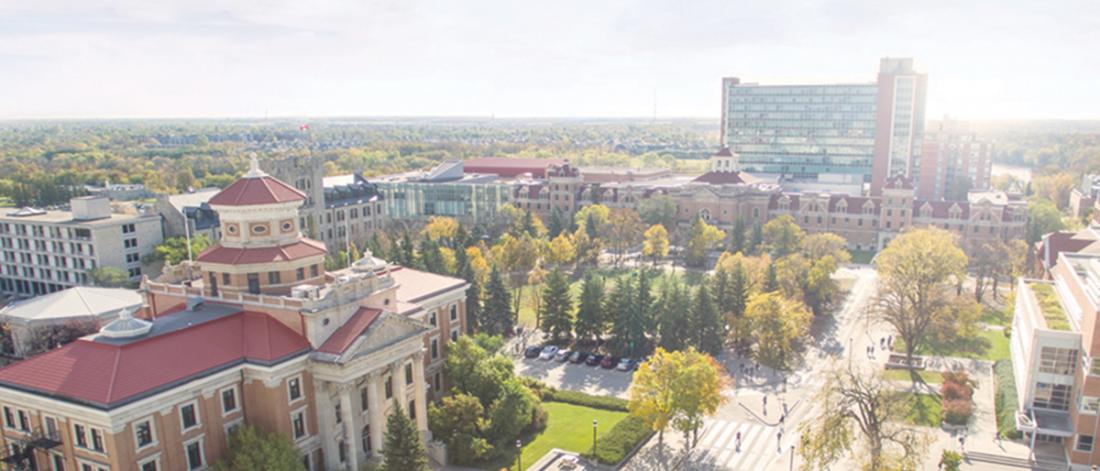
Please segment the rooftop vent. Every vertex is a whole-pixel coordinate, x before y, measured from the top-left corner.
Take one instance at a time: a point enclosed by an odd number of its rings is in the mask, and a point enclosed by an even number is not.
[[[193,296],[187,298],[186,303],[186,309],[189,311],[194,311],[198,309],[203,304],[204,300],[203,297]]]
[[[133,317],[133,308],[125,308],[119,311],[119,318],[107,324],[100,329],[100,334],[109,338],[128,338],[140,336],[149,332],[153,326],[151,322]]]

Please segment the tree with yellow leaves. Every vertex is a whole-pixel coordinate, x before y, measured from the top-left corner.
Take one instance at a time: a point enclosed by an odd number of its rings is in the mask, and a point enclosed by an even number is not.
[[[653,355],[640,365],[633,378],[628,406],[631,414],[642,419],[651,429],[659,434],[659,441],[663,443],[663,432],[670,425],[685,434],[687,444],[693,448],[697,439],[697,433],[705,417],[714,413],[725,400],[722,391],[729,383],[721,368],[713,358],[690,348],[686,350],[670,352],[658,347]]]
[[[428,223],[421,231],[421,236],[430,239],[434,240],[451,241],[455,236],[459,227],[459,223],[454,218],[438,216],[431,216]]]
[[[643,255],[652,259],[655,266],[658,260],[667,256],[669,251],[669,242],[667,229],[661,224],[655,224],[645,231],[644,236]]]
[[[550,241],[548,249],[548,260],[556,267],[561,267],[570,265],[576,257],[576,247],[573,241],[573,237],[570,233],[563,231]]]

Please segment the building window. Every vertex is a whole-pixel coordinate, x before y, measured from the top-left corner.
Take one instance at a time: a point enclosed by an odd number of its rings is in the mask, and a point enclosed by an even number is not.
[[[436,312],[433,311],[429,313],[429,321],[430,325],[434,327],[437,326],[437,316]]]
[[[1040,353],[1040,360],[1039,371],[1043,373],[1048,373],[1064,375],[1072,375],[1076,366],[1076,361],[1078,354],[1076,349],[1070,349],[1050,347],[1042,347]]]
[[[370,425],[365,425],[362,430],[362,445],[363,451],[369,455],[372,451],[370,435]]]
[[[310,276],[313,277],[317,277],[318,275],[319,269],[319,265],[315,264],[310,266]]]
[[[345,440],[340,440],[338,443],[338,455],[340,463],[345,463],[347,460],[347,446]]]
[[[257,273],[247,273],[248,290],[250,294],[260,294],[260,288],[259,277]]]
[[[457,328],[451,330],[451,336],[450,334],[451,341],[458,341],[459,331]]]
[[[410,386],[413,382],[413,368],[411,363],[405,365],[404,369],[405,375],[405,384]]]
[[[334,406],[334,410],[335,420],[337,424],[341,424],[343,421],[342,408],[340,403],[336,403]]]
[[[387,400],[391,399],[393,395],[393,391],[392,376],[390,376],[385,379],[384,383],[384,387],[385,397]]]
[[[222,273],[222,283],[227,286],[231,285],[231,278],[230,274],[226,273]]]
[[[437,392],[441,390],[442,387],[441,374],[442,373],[436,372],[434,376],[434,388]]]
[[[293,402],[302,398],[301,389],[301,378],[300,376],[291,378],[287,381],[288,393],[289,402]]]
[[[159,457],[155,457],[139,463],[140,471],[159,471]]]
[[[180,406],[181,428],[184,432],[199,425],[199,419],[197,411],[197,402],[191,401],[193,402]]]
[[[90,430],[92,441],[92,449],[98,452],[104,452],[105,450],[103,433],[102,430],[95,428],[90,428]]]
[[[303,409],[292,413],[292,424],[294,439],[298,440],[306,436],[305,410]]]
[[[434,338],[431,341],[431,359],[433,360],[438,359],[439,354],[439,350],[438,339]]]
[[[1032,403],[1033,407],[1057,410],[1068,410],[1069,402],[1069,397],[1071,386],[1067,385],[1040,383],[1035,384],[1035,396]]]
[[[11,408],[5,405],[3,409],[4,415],[4,423],[6,428],[12,429],[16,429],[16,426],[13,412]]]
[[[88,449],[87,443],[86,430],[85,426],[78,424],[74,424],[74,435],[77,447]]]
[[[1081,396],[1078,411],[1081,413],[1096,414],[1099,409],[1100,411],[1100,397],[1088,396]]]
[[[408,403],[407,407],[408,413],[410,418],[414,420],[416,419],[416,412],[415,401],[410,400]]]
[[[232,387],[226,389],[221,392],[221,398],[223,411],[223,415],[231,413],[238,410],[236,387]]]
[[[52,440],[61,441],[60,432],[57,420],[53,417],[44,417],[44,430],[47,438],[54,439]]]
[[[450,321],[457,321],[458,316],[457,315],[458,310],[457,308],[457,304],[452,304],[450,307],[450,318],[449,316]]]
[[[297,268],[296,273],[296,277],[297,281],[303,281],[305,277],[305,273],[304,268],[299,267],[301,268]]]
[[[56,453],[51,453],[51,458],[53,467],[51,471],[65,471],[65,459],[63,455]]]
[[[201,436],[200,438],[184,445],[184,449],[187,461],[188,469],[190,470],[194,470],[202,468],[204,464],[204,456]]]
[[[273,285],[281,283],[281,277],[280,272],[274,271],[268,273],[268,282]]]
[[[364,387],[365,388],[360,388],[361,409],[366,412],[369,408],[369,396],[368,389]]]
[[[155,443],[154,432],[152,426],[152,418],[148,418],[135,423],[134,428],[134,436],[138,451]]]
[[[312,471],[313,469],[311,461],[311,455],[312,454],[308,453],[304,455],[303,455],[302,459],[303,467],[306,471]]]
[[[1075,446],[1075,450],[1081,452],[1091,452],[1093,447],[1093,436],[1089,435],[1084,435],[1078,434]]]

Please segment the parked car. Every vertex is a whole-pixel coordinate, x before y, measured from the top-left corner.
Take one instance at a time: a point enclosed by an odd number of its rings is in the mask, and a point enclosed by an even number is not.
[[[620,371],[631,371],[634,366],[634,360],[627,358],[623,358],[617,363],[616,369]]]
[[[549,360],[553,359],[558,352],[559,351],[558,347],[554,346],[547,346],[542,349],[542,351],[538,357],[542,360]]]
[[[575,350],[568,360],[572,363],[577,364],[581,363],[585,361],[589,355],[587,352],[576,351]]]
[[[572,352],[564,349],[559,351],[556,355],[555,360],[559,362],[564,362],[568,360]]]
[[[601,364],[604,359],[604,355],[597,354],[593,354],[588,357],[586,361],[586,365],[591,366],[596,366]]]
[[[611,369],[615,367],[617,362],[616,358],[610,355],[605,356],[602,361],[600,362],[600,366],[605,369]]]
[[[539,357],[540,353],[541,353],[542,347],[538,346],[531,346],[526,349],[524,353],[525,358],[531,359]]]

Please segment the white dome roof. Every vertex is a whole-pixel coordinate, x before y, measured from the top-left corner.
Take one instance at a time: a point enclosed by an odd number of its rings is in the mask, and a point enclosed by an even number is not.
[[[146,334],[153,328],[152,322],[132,317],[133,311],[128,308],[120,311],[118,319],[107,324],[100,329],[100,334],[106,337],[113,338],[124,338],[135,337]]]

